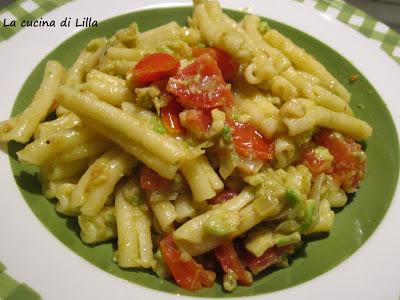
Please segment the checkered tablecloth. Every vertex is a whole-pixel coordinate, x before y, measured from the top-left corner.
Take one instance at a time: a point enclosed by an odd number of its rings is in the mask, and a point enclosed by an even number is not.
[[[375,41],[387,54],[400,64],[400,35],[386,25],[378,21],[361,10],[356,8],[341,0],[293,0],[313,7],[350,26],[368,38]],[[18,0],[10,5],[0,10],[0,22],[7,18],[7,21],[16,20],[17,24],[21,20],[33,20],[39,18],[54,9],[72,0]],[[0,299],[9,300],[20,300],[40,299],[39,295],[25,284],[22,284],[5,273],[6,267],[0,263]],[[4,27],[1,23],[0,34],[0,43],[4,42],[20,30],[21,26],[13,27]]]
[[[373,40],[390,56],[400,65],[400,35],[386,25],[378,21],[364,12],[341,0],[294,0],[314,7],[316,9],[324,12],[350,26],[365,36]],[[72,0],[18,0],[0,11],[0,19],[3,23],[3,19],[12,20],[26,20],[39,18],[48,12]],[[4,27],[0,29],[0,42],[6,40],[22,28],[18,26],[16,27]]]
[[[391,29],[386,25],[378,21],[363,11],[341,0],[295,0],[302,3],[311,2],[315,8],[326,13],[344,23],[350,26],[368,38],[373,40],[390,56],[400,65],[400,35],[392,29]]]
[[[0,299],[9,300],[33,300],[40,299],[39,294],[23,283],[22,284],[17,281],[5,273],[6,268],[0,261]]]

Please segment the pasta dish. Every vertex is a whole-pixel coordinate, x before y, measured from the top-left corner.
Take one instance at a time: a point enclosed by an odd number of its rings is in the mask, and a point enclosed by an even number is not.
[[[16,154],[21,162],[39,166],[39,179],[44,195],[49,199],[58,199],[55,208],[61,214],[77,218],[83,243],[92,245],[113,240],[118,246],[113,259],[121,268],[152,269],[159,277],[172,280],[182,288],[193,290],[211,286],[219,279],[226,291],[232,291],[239,285],[251,286],[255,275],[270,267],[289,267],[289,257],[303,247],[304,236],[331,231],[335,217],[334,208],[346,206],[348,194],[356,192],[363,178],[366,166],[366,155],[360,143],[372,134],[372,128],[354,115],[349,105],[351,94],[320,62],[257,16],[247,14],[239,23],[224,14],[218,1],[194,0],[193,13],[185,27],[172,22],[141,33],[136,23],[118,31],[110,38],[95,38],[87,44],[71,67],[66,68],[58,61],[47,61],[41,84],[31,102],[21,114],[0,123],[0,142],[16,141],[27,145]]]

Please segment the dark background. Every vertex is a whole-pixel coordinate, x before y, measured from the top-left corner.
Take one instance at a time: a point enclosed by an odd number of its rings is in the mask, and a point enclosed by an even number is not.
[[[391,27],[395,30],[400,33],[400,0],[344,0],[347,2],[363,10],[372,16],[386,24]],[[13,2],[13,0],[0,0],[0,9],[8,4]]]

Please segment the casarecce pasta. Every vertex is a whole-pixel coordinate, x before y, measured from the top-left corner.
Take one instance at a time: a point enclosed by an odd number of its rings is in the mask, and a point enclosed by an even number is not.
[[[359,142],[373,134],[370,125],[356,117],[349,106],[351,94],[321,63],[257,16],[247,15],[239,23],[225,15],[217,1],[196,1],[187,26],[183,27],[174,21],[142,33],[136,23],[118,31],[110,38],[97,38],[89,42],[71,67],[67,68],[57,61],[49,61],[44,71],[42,82],[30,105],[20,114],[0,124],[0,141],[7,142],[13,140],[27,145],[16,153],[21,162],[39,166],[40,182],[45,197],[57,199],[55,210],[78,220],[82,242],[93,245],[108,241],[115,241],[117,248],[114,259],[121,268],[151,268],[159,277],[173,279],[179,286],[191,290],[212,286],[218,274],[226,291],[233,291],[237,285],[252,285],[253,276],[272,266],[289,266],[288,257],[302,247],[304,236],[332,230],[335,214],[332,208],[345,206],[348,193],[356,192],[365,173],[366,155]]]

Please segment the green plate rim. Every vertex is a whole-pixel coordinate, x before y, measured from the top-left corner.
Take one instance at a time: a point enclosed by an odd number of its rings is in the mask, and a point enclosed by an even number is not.
[[[390,199],[384,206],[376,225],[368,235],[361,237],[359,241],[355,241],[360,244],[349,253],[343,256],[341,260],[331,265],[325,270],[316,275],[304,275],[303,279],[284,287],[286,288],[300,284],[324,273],[335,267],[360,248],[373,233],[382,221],[389,207],[393,197],[399,173],[399,145],[398,138],[392,117],[386,108],[383,100],[365,77],[348,61],[333,49],[307,34],[288,25],[268,19],[269,23],[279,27],[286,28],[279,30],[285,34],[285,30],[295,31],[297,35],[301,36],[307,40],[311,39],[318,47],[327,48],[326,51],[335,53],[335,58],[345,63],[351,69],[355,69],[361,76],[360,80],[353,85],[358,85],[362,84],[368,86],[368,93],[374,94],[380,99],[379,108],[387,114],[392,131],[391,133],[393,138],[392,158],[395,176],[392,178],[392,182]],[[269,275],[258,281],[251,288],[239,287],[233,294],[222,293],[220,288],[206,289],[193,293],[176,287],[167,281],[157,280],[156,285],[166,288],[167,292],[192,296],[209,297],[225,297],[246,296],[272,292],[282,289],[271,287],[266,292],[265,287],[260,287],[260,282],[271,276],[290,270],[293,266],[286,269],[269,272]],[[38,192],[38,186],[32,186],[32,177],[24,178],[17,178],[16,173],[21,165],[15,162],[15,150],[20,147],[15,143],[9,143],[10,163],[19,189],[25,200],[42,223],[53,235],[69,248],[86,260],[88,260],[86,256],[76,252],[71,248],[76,246],[70,237],[61,239],[57,235],[42,218],[45,216],[33,208],[35,204],[25,198],[30,194]],[[86,35],[85,34],[90,28],[75,34],[52,50],[35,68],[24,83],[13,106],[12,115],[14,115],[21,110],[21,98],[24,90],[31,88],[38,84],[38,79],[34,80],[33,76],[41,65],[43,68],[43,63],[59,49],[68,44],[78,37]],[[112,23],[132,15],[139,15],[157,11],[180,10],[191,9],[191,7],[179,6],[180,7],[159,8],[149,9],[132,12],[105,20],[98,24],[100,28],[102,25]],[[108,264],[100,263],[95,263],[89,259],[90,262],[101,269],[120,277],[119,268],[112,264],[110,266],[111,256]],[[148,287],[147,279],[151,276],[148,272],[134,271],[125,271],[131,274],[138,274],[133,282]],[[356,201],[352,201],[338,216],[345,213]],[[243,12],[229,10],[225,11],[232,15],[243,14]],[[62,219],[72,228],[76,228],[76,224],[71,223],[68,219]],[[356,103],[353,102],[353,110],[359,115],[364,112],[356,109]],[[28,167],[24,167],[27,173],[34,171],[34,168]],[[309,239],[309,245],[315,245],[313,239]],[[28,186],[29,192],[23,189],[27,187],[26,180],[29,180]],[[103,244],[95,248],[105,248],[107,244]],[[298,259],[294,260],[293,265],[302,258],[300,254]],[[369,164],[366,173],[371,173]],[[25,183],[25,187],[20,186],[21,182]],[[92,247],[83,246],[93,251]],[[325,241],[327,239],[321,239],[318,243]],[[130,279],[122,275],[122,278],[130,280]],[[359,191],[364,190],[363,185]],[[367,153],[370,149],[368,146]],[[333,74],[335,70],[331,70]]]

